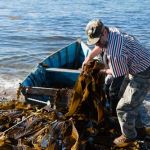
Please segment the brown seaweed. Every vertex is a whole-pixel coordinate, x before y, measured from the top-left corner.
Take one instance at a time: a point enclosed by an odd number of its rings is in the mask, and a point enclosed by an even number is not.
[[[59,105],[59,98],[61,97],[61,93],[58,93],[55,98],[54,102],[56,105],[56,109],[54,109],[50,106],[46,106],[42,108],[36,106],[32,106],[24,102],[16,101],[4,102],[0,103],[0,150],[63,150],[61,149],[70,150],[136,150],[145,150],[150,149],[150,140],[147,138],[142,141],[138,140],[123,148],[119,148],[114,145],[112,140],[120,134],[120,129],[117,118],[113,118],[110,114],[109,110],[105,109],[105,94],[103,90],[103,87],[105,75],[98,73],[100,69],[104,69],[104,65],[99,63],[96,59],[84,66],[83,70],[78,79],[74,88],[70,89],[66,93],[66,98],[68,98],[68,102],[66,105],[67,110],[61,109]],[[18,91],[18,99],[20,93]]]

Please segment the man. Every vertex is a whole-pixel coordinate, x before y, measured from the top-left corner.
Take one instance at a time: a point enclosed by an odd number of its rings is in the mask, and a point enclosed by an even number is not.
[[[137,116],[139,116],[138,111],[140,105],[143,101],[150,87],[150,51],[143,47],[136,38],[132,36],[125,33],[120,32],[118,28],[109,28],[105,26],[100,20],[94,19],[87,24],[86,29],[86,33],[88,37],[87,45],[95,45],[94,49],[91,52],[87,57],[83,63],[83,65],[100,53],[104,50],[107,54],[108,63],[110,68],[108,69],[101,70],[101,73],[111,74],[115,78],[130,74],[132,78],[128,84],[125,91],[123,96],[120,100],[116,108],[117,114],[118,119],[120,124],[122,135],[114,140],[114,143],[118,146],[127,144],[131,141],[135,140],[137,136],[136,127],[142,127],[140,120]]]

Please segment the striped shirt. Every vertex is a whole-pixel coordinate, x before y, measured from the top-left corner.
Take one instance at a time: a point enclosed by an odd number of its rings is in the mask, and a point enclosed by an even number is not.
[[[150,65],[150,51],[143,47],[136,38],[130,35],[125,34],[127,33],[122,33],[116,28],[109,28],[108,44],[107,51],[107,57],[109,62],[109,66],[113,73],[112,72],[113,77],[117,77],[122,76],[128,74],[134,75],[135,74],[143,71],[147,69]]]

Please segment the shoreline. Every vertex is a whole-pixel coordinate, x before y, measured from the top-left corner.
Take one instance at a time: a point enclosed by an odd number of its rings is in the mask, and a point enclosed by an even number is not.
[[[4,89],[0,91],[0,102],[12,100],[17,100],[17,88],[11,89],[13,88],[9,89]],[[24,100],[24,98],[22,94],[21,93],[19,100],[22,100],[20,101]]]

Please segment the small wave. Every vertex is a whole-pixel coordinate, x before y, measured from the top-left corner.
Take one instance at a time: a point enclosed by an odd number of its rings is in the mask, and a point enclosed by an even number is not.
[[[5,89],[16,88],[20,85],[18,84],[22,81],[19,79],[14,77],[13,79],[11,76],[11,78],[8,76],[3,76],[5,77],[1,76],[0,77],[0,81],[1,85],[0,83],[0,89],[7,90]]]
[[[16,78],[12,78],[12,77],[10,78],[9,76],[5,77],[7,76],[4,77],[0,76],[0,84],[1,82],[0,87],[0,99],[15,99],[16,97],[16,92],[19,86],[19,83],[22,81]]]
[[[19,16],[8,16],[9,19],[14,20],[21,20],[21,17]]]
[[[55,40],[73,40],[75,39],[71,37],[59,36],[51,36],[47,37],[48,39]]]

